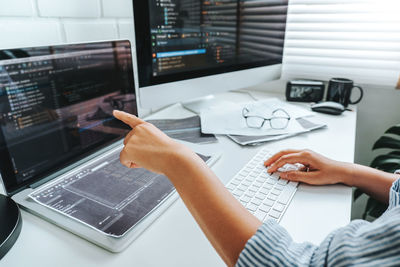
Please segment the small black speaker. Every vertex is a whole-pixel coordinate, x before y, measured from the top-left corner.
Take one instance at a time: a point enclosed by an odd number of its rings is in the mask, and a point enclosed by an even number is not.
[[[0,195],[0,261],[12,247],[16,241],[20,233],[22,225],[22,219],[21,214],[19,208],[15,202],[9,197],[3,196],[5,195]]]

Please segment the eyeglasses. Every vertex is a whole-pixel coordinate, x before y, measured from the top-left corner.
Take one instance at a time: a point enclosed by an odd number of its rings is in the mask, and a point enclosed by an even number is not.
[[[246,123],[249,128],[262,128],[264,125],[265,121],[269,121],[271,129],[284,129],[288,126],[290,119],[290,115],[284,110],[279,108],[273,111],[271,115],[271,117],[265,117],[257,115],[251,115],[250,109],[246,107],[242,109],[242,114],[245,119],[246,119]]]

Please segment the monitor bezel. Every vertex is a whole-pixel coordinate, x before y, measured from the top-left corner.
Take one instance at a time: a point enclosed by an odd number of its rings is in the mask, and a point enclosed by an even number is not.
[[[2,130],[0,130],[0,173],[6,195],[12,196],[25,189],[31,187],[31,185],[35,184],[52,176],[56,173],[60,175],[70,170],[67,168],[75,163],[84,161],[85,159],[90,160],[92,155],[124,139],[124,137],[117,137],[109,140],[102,144],[86,149],[80,154],[73,157],[73,159],[69,159],[62,162],[44,172],[42,172],[27,180],[20,183],[16,183],[16,177],[13,171],[14,170],[9,151]],[[44,46],[14,48],[0,49],[0,51],[10,51],[18,49],[39,49],[43,48],[76,46],[89,44],[116,43],[127,43],[130,48],[130,54],[132,62],[133,63],[132,46],[130,40],[124,40],[119,40],[91,42]],[[136,103],[136,108],[138,111],[138,102],[135,85],[134,70],[133,64],[131,64],[129,72],[130,72],[132,81],[131,86],[132,92],[136,97],[135,101]]]
[[[168,83],[214,75],[227,73],[261,67],[265,67],[278,64],[282,64],[283,58],[283,52],[280,60],[261,60],[256,62],[211,68],[207,69],[190,71],[173,74],[162,75],[155,77],[152,74],[152,58],[150,29],[149,14],[149,0],[133,0],[134,22],[135,31],[136,51],[138,82],[140,88]],[[286,27],[287,23],[285,21],[284,40],[286,35]]]

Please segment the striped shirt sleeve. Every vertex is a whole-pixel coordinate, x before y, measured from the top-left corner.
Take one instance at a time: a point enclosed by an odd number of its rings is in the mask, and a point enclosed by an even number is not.
[[[318,246],[307,242],[301,243],[294,242],[286,230],[274,221],[270,220],[266,221],[257,231],[255,235],[248,241],[240,255],[236,265],[237,267],[260,266],[346,266],[354,265],[367,266],[400,266],[400,179],[393,183],[390,193],[390,204],[388,210],[379,218],[372,223],[361,220],[356,220],[345,226],[334,231]]]

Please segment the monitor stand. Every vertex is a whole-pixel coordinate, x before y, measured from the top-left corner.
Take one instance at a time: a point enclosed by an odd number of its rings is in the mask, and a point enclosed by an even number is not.
[[[219,102],[215,97],[214,95],[208,95],[206,96],[197,98],[189,100],[181,103],[183,107],[195,113],[200,114],[201,110],[205,109],[211,106],[218,104],[217,102]]]
[[[221,105],[227,102],[231,102],[219,97],[214,96],[216,95],[208,95],[206,96],[193,99],[183,102],[181,102],[181,105],[185,108],[197,114],[200,114],[201,110],[209,108],[209,107]],[[245,91],[237,90],[233,90],[235,91],[228,91],[231,93],[247,94],[248,95],[254,100],[256,100],[249,92]]]
[[[21,216],[20,211],[16,203],[9,197],[4,196],[0,194],[0,260],[2,259],[15,243],[20,233],[22,225],[22,220]]]

